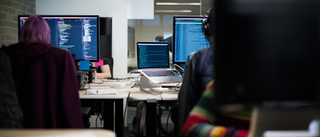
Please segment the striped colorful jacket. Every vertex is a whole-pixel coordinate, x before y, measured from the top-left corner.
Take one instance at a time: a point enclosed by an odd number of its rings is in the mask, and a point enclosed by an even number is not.
[[[229,126],[224,126],[214,125],[218,118],[216,114],[212,108],[213,97],[214,83],[215,82],[211,81],[207,84],[206,90],[201,98],[194,108],[193,108],[188,117],[183,127],[182,132],[182,136],[187,137],[247,137],[249,132],[248,131],[248,127],[249,125],[247,123],[247,129],[243,130],[239,129]],[[241,115],[250,117],[250,114],[248,114],[241,113],[245,115]],[[245,122],[249,123],[249,120]]]

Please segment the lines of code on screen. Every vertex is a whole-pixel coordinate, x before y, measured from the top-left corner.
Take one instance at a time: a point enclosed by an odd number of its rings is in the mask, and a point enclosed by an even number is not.
[[[202,18],[192,18],[184,17],[178,18],[178,17],[173,21],[175,21],[174,26],[175,24],[174,43],[174,62],[185,62],[187,58],[187,56],[194,52],[198,51],[198,50],[209,46],[209,44],[206,39],[202,32]]]
[[[50,28],[50,44],[65,50],[69,51],[75,55],[76,60],[98,60],[98,21],[97,17],[43,17],[47,22]],[[26,19],[20,19],[20,31],[22,27]]]
[[[139,68],[169,68],[169,56],[168,45],[166,44],[138,44],[138,62]]]

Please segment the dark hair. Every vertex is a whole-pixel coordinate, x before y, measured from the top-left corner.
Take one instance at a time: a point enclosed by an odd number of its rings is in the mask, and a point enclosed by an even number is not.
[[[163,36],[158,36],[154,39],[159,41],[161,41],[159,42],[164,41]]]
[[[50,29],[47,23],[41,16],[37,15],[30,15],[24,24],[21,31],[20,38],[20,42],[37,42],[46,43],[50,43]]]
[[[202,25],[202,31],[204,35],[209,36],[209,37],[213,35],[214,27],[214,10],[215,9],[211,8],[209,10],[208,9],[206,13],[205,13]],[[205,20],[205,17],[207,17],[207,20]]]

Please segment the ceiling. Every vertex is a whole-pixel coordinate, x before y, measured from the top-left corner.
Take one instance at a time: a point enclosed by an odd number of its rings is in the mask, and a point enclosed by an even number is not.
[[[160,15],[164,14],[177,15],[203,15],[209,8],[213,6],[213,0],[154,0],[154,9],[155,13],[154,14]],[[195,3],[200,5],[159,5],[156,3]],[[167,10],[187,10],[191,12],[171,12]],[[165,10],[165,12],[159,12],[159,10],[161,11]]]

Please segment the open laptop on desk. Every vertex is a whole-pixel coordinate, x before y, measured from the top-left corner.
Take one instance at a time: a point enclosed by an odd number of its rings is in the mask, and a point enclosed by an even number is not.
[[[165,42],[137,42],[137,57],[138,71],[151,81],[153,83],[164,83],[181,82],[182,78],[178,73],[173,70],[169,68],[169,43]]]

